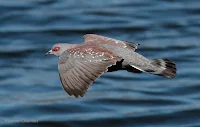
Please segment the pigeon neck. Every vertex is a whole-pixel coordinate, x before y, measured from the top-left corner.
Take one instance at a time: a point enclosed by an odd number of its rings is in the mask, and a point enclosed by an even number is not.
[[[62,49],[61,47],[61,50],[59,54],[57,55],[59,56],[67,50],[73,48],[77,46],[77,44],[65,44],[65,46],[64,44]]]

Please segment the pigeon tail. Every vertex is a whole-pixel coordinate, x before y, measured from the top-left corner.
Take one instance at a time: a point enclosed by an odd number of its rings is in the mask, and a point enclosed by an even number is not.
[[[154,67],[153,68],[144,70],[146,72],[156,75],[165,77],[170,78],[174,78],[176,75],[176,66],[173,62],[168,59],[153,59],[150,64]]]

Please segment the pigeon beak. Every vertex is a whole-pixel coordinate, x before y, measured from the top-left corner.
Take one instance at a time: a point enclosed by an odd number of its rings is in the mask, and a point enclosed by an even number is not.
[[[52,54],[52,50],[48,51],[45,55],[46,56],[50,54]]]

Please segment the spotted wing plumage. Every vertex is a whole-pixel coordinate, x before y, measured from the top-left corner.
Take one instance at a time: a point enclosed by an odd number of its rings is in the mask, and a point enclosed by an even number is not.
[[[91,84],[100,76],[105,72],[107,71],[108,67],[112,66],[112,65],[116,64],[116,62],[121,60],[122,59],[111,52],[101,47],[95,46],[97,45],[82,45],[75,48],[70,49],[66,51],[60,56],[59,61],[58,67],[59,71],[60,79],[62,83],[62,85],[64,89],[70,96],[73,95],[76,97],[81,96],[83,97],[90,85]]]
[[[127,48],[133,50],[134,52],[137,48],[137,46],[138,44],[131,42],[118,40],[111,38],[109,38],[107,37],[94,34],[87,34],[83,36],[83,37],[85,41],[84,43],[94,43],[98,45],[103,45],[101,46],[106,45],[110,45],[119,47],[123,48]]]

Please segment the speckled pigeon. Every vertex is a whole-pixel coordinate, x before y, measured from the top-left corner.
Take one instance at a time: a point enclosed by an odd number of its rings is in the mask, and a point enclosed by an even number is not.
[[[149,59],[135,52],[137,48],[137,44],[131,42],[118,40],[102,36],[93,34],[87,34],[82,38],[84,38],[84,42],[80,44],[71,44],[63,43],[55,44],[50,51],[45,54],[53,54],[59,57],[58,69],[61,82],[64,89],[70,96],[72,95],[76,97],[80,96],[83,97],[90,85],[99,77],[105,72],[110,72],[120,70],[126,70],[133,73],[140,73],[144,72],[169,78],[172,78],[176,76],[176,65],[171,61],[167,59]]]

